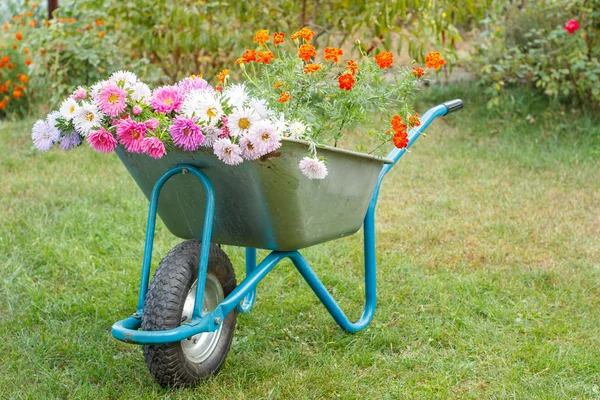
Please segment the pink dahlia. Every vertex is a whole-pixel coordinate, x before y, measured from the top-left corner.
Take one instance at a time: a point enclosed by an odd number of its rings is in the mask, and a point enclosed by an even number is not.
[[[143,152],[156,159],[160,159],[164,155],[166,154],[166,150],[164,144],[159,138],[155,137],[147,137],[142,140],[142,145]]]
[[[196,150],[201,145],[205,138],[200,127],[195,122],[197,118],[187,118],[183,116],[179,116],[173,120],[173,123],[169,130],[176,146],[183,148],[184,150],[191,151]]]
[[[97,105],[101,112],[111,117],[116,117],[126,109],[127,92],[121,88],[114,82],[109,82],[100,89],[97,99]]]
[[[111,133],[107,131],[103,128],[91,131],[90,135],[87,137],[87,141],[93,149],[99,152],[108,153],[113,152],[117,145],[117,141]]]
[[[183,97],[181,93],[176,86],[164,86],[155,90],[152,96],[151,100],[151,104],[155,111],[167,114],[175,111],[179,111],[183,101]]]
[[[123,119],[118,122],[116,132],[120,143],[123,144],[126,150],[133,153],[143,153],[142,142],[146,133],[146,127],[144,123],[137,122],[130,119]]]

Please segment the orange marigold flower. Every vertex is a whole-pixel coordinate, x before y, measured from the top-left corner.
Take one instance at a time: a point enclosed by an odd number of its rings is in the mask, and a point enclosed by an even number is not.
[[[11,27],[9,23],[7,21],[5,24],[4,22],[3,29],[5,30],[9,30]]]
[[[68,20],[69,23],[73,23],[76,22],[76,19],[72,17],[71,16]]]
[[[276,31],[273,35],[273,43],[276,45],[283,43],[284,41],[285,34],[282,32],[278,33]]]
[[[19,74],[18,76],[18,80],[19,80],[23,83],[27,83],[28,81],[28,76],[24,74]]]
[[[98,33],[97,37],[101,39],[102,38],[104,37],[106,33],[105,31],[102,31]]]
[[[217,76],[219,83],[224,83],[226,77],[229,73],[229,70],[227,69],[223,69]]]
[[[383,51],[376,55],[375,58],[377,65],[382,69],[391,67],[393,64],[393,56],[391,52],[387,52]]]
[[[425,71],[423,68],[419,67],[413,67],[412,72],[412,74],[416,76],[417,78],[421,78],[424,75]]]
[[[349,91],[350,90],[351,90],[355,83],[356,82],[354,77],[350,73],[347,73],[340,75],[338,79],[339,87],[340,89]]]
[[[0,85],[0,93],[6,93],[8,91],[8,87],[5,85]]]
[[[9,57],[5,55],[1,58],[1,62],[5,64],[9,62]]]
[[[267,30],[261,30],[257,31],[254,38],[253,37],[253,42],[257,42],[260,46],[264,46],[266,42],[270,41],[269,31]]]
[[[345,69],[354,76],[359,70],[358,64],[353,60],[349,60]]]
[[[384,132],[388,135],[390,135],[394,132],[393,131],[389,129]]]
[[[275,83],[272,87],[272,88],[277,89],[282,87],[283,85],[283,83],[282,82],[279,82]]]
[[[429,68],[433,68],[436,70],[438,70],[446,64],[446,62],[442,57],[441,59],[441,54],[438,52],[429,52],[425,58],[426,67]]]
[[[320,64],[316,64],[312,63],[310,64],[306,64],[304,67],[304,73],[307,74],[316,72],[322,69],[322,67]]]
[[[297,39],[301,37],[307,42],[311,41],[315,34],[315,32],[306,27],[304,27],[299,31],[295,33],[290,36],[291,39]]]
[[[222,86],[218,86],[214,88],[216,89],[215,90],[219,92],[222,92],[223,90]]]
[[[29,58],[25,60],[25,64],[29,66],[32,62],[33,61]]]
[[[28,11],[27,13],[26,11],[26,16],[30,16],[29,17],[33,16],[33,12],[32,11]]]
[[[86,24],[85,29],[86,30],[90,30],[91,29],[91,25],[90,24]]]
[[[291,97],[289,92],[282,92],[277,102],[284,103],[290,100],[293,97]]]
[[[391,125],[395,132],[398,133],[406,131],[407,128],[400,116],[396,114],[392,117],[391,121]]]
[[[27,55],[30,53],[30,50],[26,48],[23,50],[23,52],[26,56]]]
[[[35,9],[36,7],[37,9],[38,5],[37,3],[33,3],[32,2],[31,7]]]
[[[334,62],[339,62],[339,57],[343,55],[344,53],[342,49],[338,48],[330,47],[326,47],[324,51],[324,56],[325,60],[330,60]]]
[[[7,105],[4,101],[0,101],[0,109],[6,109]]]
[[[51,25],[51,22],[49,20],[45,20],[44,18],[43,23],[46,27],[47,26]]]
[[[7,68],[10,70],[14,69],[14,64],[11,62],[10,61],[7,65]]]
[[[34,29],[37,25],[37,21],[35,20],[31,20],[30,22],[29,20],[29,25],[30,27],[34,27]]]
[[[19,32],[17,34],[16,32],[15,38],[20,41],[21,40],[23,39],[23,35]]]
[[[259,63],[263,62],[265,64],[269,64],[270,60],[274,60],[275,58],[274,54],[270,51],[265,51],[261,52],[258,52],[256,56],[257,60],[258,64]]]
[[[19,16],[15,16],[12,18],[14,22],[18,22],[20,19],[20,17]]]
[[[304,44],[299,47],[298,52],[298,57],[302,59],[306,62],[309,62],[311,58],[317,55],[316,50],[315,52],[315,47],[309,44]]]
[[[12,46],[13,47],[11,48],[16,50],[18,47],[18,45],[17,44],[13,44]]]
[[[402,149],[406,148],[408,144],[408,136],[406,132],[406,131],[402,132],[398,132],[393,136],[392,140],[395,146],[396,147]]]
[[[104,24],[103,20],[99,20],[101,19],[97,20],[96,19],[95,24],[96,26],[100,26]]]
[[[413,127],[417,127],[421,125],[421,123],[418,112],[417,114],[416,112],[414,115],[409,118],[409,122],[412,128]]]
[[[22,91],[18,90],[14,90],[13,92],[13,96],[16,100],[17,99],[21,97],[22,97]]]
[[[239,64],[242,63],[247,63],[252,61],[256,61],[256,52],[253,50],[246,50],[242,57],[235,61]]]

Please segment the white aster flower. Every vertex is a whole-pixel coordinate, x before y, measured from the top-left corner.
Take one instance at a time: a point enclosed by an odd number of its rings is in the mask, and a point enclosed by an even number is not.
[[[209,126],[215,126],[224,114],[219,94],[204,90],[194,90],[187,95],[182,105],[181,109],[184,115],[189,118],[194,116],[197,117],[199,122]]]
[[[327,176],[328,172],[324,162],[315,157],[316,158],[312,158],[307,156],[302,159],[299,164],[299,167],[303,174],[310,179],[323,179]]]
[[[220,160],[226,164],[231,165],[237,165],[243,162],[243,158],[241,156],[241,151],[240,147],[236,144],[232,143],[230,139],[226,138],[221,138],[216,141],[213,146],[214,153]]]
[[[83,103],[83,105],[76,110],[74,114],[73,121],[76,129],[82,136],[87,137],[92,129],[100,126],[102,116],[95,104],[87,103]]]
[[[47,121],[42,120],[38,120],[34,125],[32,129],[32,133],[31,137],[35,147],[39,150],[44,152],[49,150],[53,145],[60,138],[60,134],[56,137],[56,131],[52,130],[49,125]]]
[[[132,89],[138,82],[138,78],[133,72],[121,70],[114,73],[110,76],[109,80],[118,84],[122,84],[124,88],[128,89]]]
[[[58,127],[57,128],[58,123],[57,119],[63,116],[62,115],[59,111],[54,111],[50,113],[49,113],[46,120],[48,124],[48,128],[52,131],[52,135],[58,138],[56,140],[60,139],[61,133],[62,133]]]
[[[223,91],[223,96],[231,107],[236,108],[240,108],[244,107],[248,103],[249,97],[244,84],[233,84]]]
[[[299,121],[295,120],[290,123],[289,128],[289,137],[296,139],[304,139],[306,134],[308,133],[308,129],[306,125]]]
[[[266,119],[272,116],[273,112],[273,111],[269,109],[265,100],[263,99],[251,98],[249,104],[250,107],[256,111],[256,112],[261,118]]]
[[[275,150],[281,146],[280,136],[274,126],[269,121],[260,121],[252,127],[249,137],[253,145],[262,156]]]
[[[96,100],[97,97],[100,91],[109,81],[107,80],[101,80],[91,86],[90,90],[90,94],[92,98],[92,99]]]
[[[289,129],[289,124],[287,120],[285,119],[285,115],[281,112],[280,115],[278,119],[273,118],[271,121],[279,134],[282,136],[288,136],[287,133],[288,127]]]
[[[70,97],[66,99],[65,99],[60,108],[60,112],[63,117],[68,121],[71,121],[76,111],[79,107],[79,105],[76,100]]]
[[[209,126],[202,128],[202,132],[205,136],[204,140],[201,144],[201,146],[206,147],[210,147],[212,148],[216,140],[219,139],[219,135],[223,132],[218,128]]]
[[[144,83],[138,80],[131,88],[132,92],[130,96],[133,101],[141,102],[146,104],[150,104],[150,99],[152,95],[151,89]]]
[[[227,126],[229,129],[231,137],[236,137],[248,134],[251,130],[254,125],[260,121],[260,116],[251,108],[243,108],[239,109],[236,109],[232,114],[228,116],[228,121]]]

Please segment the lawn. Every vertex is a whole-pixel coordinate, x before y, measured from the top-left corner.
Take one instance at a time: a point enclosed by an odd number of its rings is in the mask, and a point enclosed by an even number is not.
[[[466,84],[421,94],[421,109],[460,95],[465,101],[466,109],[435,123],[383,183],[377,215],[378,251],[378,309],[371,327],[352,336],[340,330],[289,262],[279,265],[259,286],[257,303],[251,314],[240,315],[231,352],[219,376],[192,389],[163,390],[151,381],[139,347],[118,342],[109,335],[112,323],[134,312],[143,247],[147,202],[115,155],[100,155],[85,146],[69,153],[32,151],[28,135],[33,120],[0,124],[0,398],[205,398],[226,399],[287,398],[599,398],[600,382],[600,118],[548,105],[546,100],[518,90],[503,111],[488,111],[478,88]],[[360,234],[305,250],[305,256],[352,317],[360,316],[363,292],[362,238]],[[154,252],[154,265],[178,241],[159,222]],[[243,276],[243,250],[226,246],[240,281]]]

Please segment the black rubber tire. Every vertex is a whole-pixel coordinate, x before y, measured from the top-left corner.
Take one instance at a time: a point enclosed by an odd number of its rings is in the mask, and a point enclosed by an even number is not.
[[[159,264],[147,292],[142,320],[142,329],[152,331],[172,329],[180,326],[185,299],[193,283],[197,278],[201,240],[192,239],[179,244],[170,251]],[[214,375],[220,370],[229,351],[235,330],[237,311],[237,307],[224,320],[221,334],[215,348],[209,358],[198,364],[191,362],[185,355],[180,342],[161,345],[143,345],[143,353],[148,369],[157,383],[164,387],[189,386]],[[207,273],[216,277],[222,286],[225,297],[234,290],[237,284],[234,270],[228,256],[217,246],[211,243]]]

